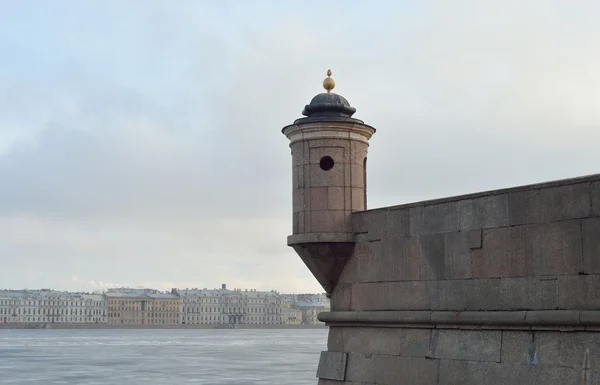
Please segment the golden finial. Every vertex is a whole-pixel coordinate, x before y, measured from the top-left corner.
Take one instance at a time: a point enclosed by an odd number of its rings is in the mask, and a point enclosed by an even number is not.
[[[323,82],[323,86],[327,91],[327,93],[330,93],[331,91],[335,86],[335,82],[331,77],[332,71],[329,69],[328,68],[327,75],[328,76]]]

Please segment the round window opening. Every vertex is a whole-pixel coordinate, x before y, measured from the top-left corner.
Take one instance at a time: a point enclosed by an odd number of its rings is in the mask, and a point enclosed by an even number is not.
[[[327,171],[333,168],[334,166],[334,160],[329,156],[325,156],[320,159],[320,168],[325,171]]]

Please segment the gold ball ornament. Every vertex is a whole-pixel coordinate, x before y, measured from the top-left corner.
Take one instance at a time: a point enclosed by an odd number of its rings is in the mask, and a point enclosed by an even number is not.
[[[330,69],[327,72],[327,76],[328,76],[323,82],[323,86],[327,93],[330,93],[331,91],[335,86],[335,82],[331,77],[331,75],[332,73]]]

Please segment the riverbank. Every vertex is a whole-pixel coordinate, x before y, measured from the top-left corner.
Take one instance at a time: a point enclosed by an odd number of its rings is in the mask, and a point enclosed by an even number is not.
[[[199,324],[159,325],[119,325],[97,324],[0,324],[0,329],[76,329],[222,329],[224,330],[229,329],[229,325],[203,325]],[[244,324],[236,324],[235,329],[325,329],[328,327],[324,324],[289,325],[283,324],[275,324],[271,325],[267,324],[262,325]]]

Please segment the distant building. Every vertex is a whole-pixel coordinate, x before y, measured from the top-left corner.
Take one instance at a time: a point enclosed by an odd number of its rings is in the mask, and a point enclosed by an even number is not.
[[[108,305],[108,323],[112,325],[171,325],[180,324],[182,320],[182,300],[176,292],[168,293],[162,293],[156,290],[150,289],[141,289],[122,288],[118,289],[109,289],[106,294]]]
[[[282,309],[282,323],[284,324],[293,325],[297,325],[302,324],[302,314],[301,310],[294,308],[289,307],[285,305]]]
[[[49,323],[94,323],[101,324],[107,322],[107,313],[105,296],[98,294],[74,293],[46,290],[0,290],[0,323],[38,324]]]
[[[230,290],[223,284],[221,289],[189,289],[175,290],[183,301],[183,313],[182,322],[188,324],[278,324],[282,324],[281,301],[279,294],[273,291],[242,290],[238,289]]]

